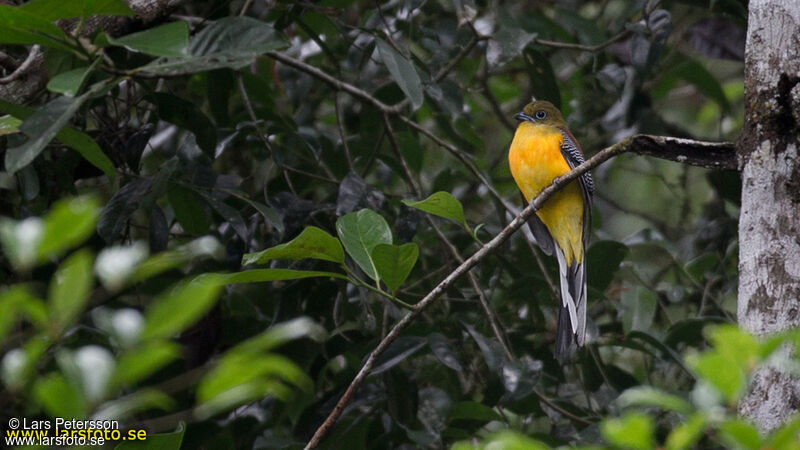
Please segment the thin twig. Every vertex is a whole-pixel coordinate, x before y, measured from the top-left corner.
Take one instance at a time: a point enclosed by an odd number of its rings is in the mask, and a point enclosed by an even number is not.
[[[557,191],[586,172],[612,157],[631,150],[634,142],[631,137],[599,152],[587,161],[564,175],[555,179],[551,185],[541,191],[539,195],[497,235],[461,264],[443,280],[420,301],[416,304],[416,308],[399,320],[386,336],[375,348],[370,354],[355,377],[324,422],[317,430],[305,448],[309,449],[317,447],[321,441],[333,427],[345,408],[350,402],[358,389],[372,370],[378,358],[400,334],[408,326],[431,304],[461,277],[481,261],[491,252],[500,246],[518,229]]]
[[[341,113],[338,96],[338,90],[334,96],[334,104],[337,126],[340,136],[346,159],[347,164],[349,171],[355,173],[355,169],[347,140],[346,134],[341,116]]]
[[[12,73],[7,76],[0,78],[0,84],[7,84],[12,82],[18,79],[23,76],[27,73],[29,68],[33,65],[39,55],[41,54],[39,45],[34,45],[29,52],[28,56],[26,58]]]
[[[587,45],[554,41],[542,39],[535,39],[534,42],[541,45],[553,48],[575,50],[593,53],[600,51],[611,45],[628,37],[632,33],[628,30],[624,30],[603,43],[595,45]]]

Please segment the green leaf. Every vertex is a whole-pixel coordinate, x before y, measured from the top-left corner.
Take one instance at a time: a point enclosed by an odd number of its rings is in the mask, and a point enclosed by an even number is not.
[[[58,0],[34,0],[20,6],[20,8],[26,11],[50,22],[60,19],[64,19],[78,17],[88,17],[94,15],[112,15],[133,16],[134,13],[123,0],[72,0],[68,1]]]
[[[283,259],[298,260],[308,258],[318,259],[340,263],[344,263],[344,252],[339,240],[319,228],[312,226],[308,226],[295,238],[289,242],[258,252],[245,254],[242,261],[242,265],[253,264],[263,264],[273,259]]]
[[[691,59],[685,58],[684,62],[674,65],[671,69],[672,73],[697,87],[699,91],[713,100],[718,104],[723,111],[730,111],[730,104],[723,90],[719,81],[701,64]]]
[[[603,438],[612,445],[627,449],[640,450],[649,450],[654,448],[653,442],[654,426],[652,419],[643,413],[631,412],[618,419],[606,419],[601,423],[600,427]]]
[[[497,421],[502,421],[502,417],[492,408],[481,403],[470,401],[464,401],[452,405],[448,415],[449,420],[456,420],[463,419],[474,420],[482,422]]]
[[[731,418],[722,423],[719,428],[720,440],[724,443],[726,448],[737,449],[757,450],[762,448],[762,440],[757,429],[752,425],[738,418]]]
[[[640,406],[657,407],[667,411],[673,411],[685,414],[691,413],[694,409],[690,403],[683,399],[677,396],[649,386],[637,386],[627,390],[616,400],[620,407]]]
[[[499,67],[508,63],[520,54],[536,37],[536,33],[529,33],[521,29],[510,26],[503,26],[497,31],[489,42],[487,53],[487,61],[491,67]]]
[[[19,7],[4,4],[0,4],[0,44],[22,44],[26,45],[37,44],[69,51],[70,47],[64,43],[65,37],[63,31],[50,20],[44,19]]]
[[[452,220],[462,225],[468,230],[470,229],[465,219],[462,205],[456,198],[449,193],[444,191],[440,191],[431,195],[424,200],[419,201],[403,200],[403,203],[406,205],[440,217]]]
[[[657,298],[655,293],[649,289],[643,286],[631,284],[624,282],[620,302],[623,309],[623,318],[622,316],[623,329],[626,334],[634,330],[643,331],[649,330],[653,322],[655,315],[657,304]]]
[[[217,239],[211,236],[206,236],[194,240],[177,248],[154,255],[139,265],[130,280],[134,282],[141,281],[169,270],[183,266],[187,262],[191,260],[207,257],[211,257],[221,261],[224,257],[224,248]]]
[[[63,127],[56,135],[56,139],[79,153],[88,161],[100,169],[112,179],[115,175],[115,166],[98,145],[90,136],[71,127]],[[27,119],[37,110],[12,103],[0,99],[0,110],[4,111],[20,119]]]
[[[746,385],[746,375],[736,361],[725,355],[713,351],[699,355],[691,355],[687,358],[687,362],[695,371],[699,376],[712,385],[723,395],[729,405],[733,405],[744,392]]]
[[[760,348],[759,344],[753,336],[731,324],[724,324],[711,327],[709,333],[709,339],[713,345],[716,351],[735,361],[740,368],[746,372],[753,370],[760,360]]]
[[[348,280],[346,276],[338,273],[321,271],[306,271],[287,269],[254,269],[230,274],[220,274],[221,278],[225,284],[235,284],[261,282],[281,281],[317,277],[327,277]]]
[[[130,50],[147,54],[154,56],[177,57],[188,56],[189,34],[188,27],[185,22],[171,22],[166,24],[162,25],[139,32],[116,38],[108,36],[106,38],[109,44],[126,48]]]
[[[323,327],[317,324],[308,317],[300,317],[274,325],[264,332],[241,343],[229,350],[228,355],[235,353],[245,357],[248,354],[265,352],[270,350],[290,341],[304,337],[309,337],[319,342],[325,341],[326,333]]]
[[[184,422],[180,422],[176,430],[169,433],[147,434],[146,440],[132,440],[122,442],[115,447],[115,450],[180,450],[185,432],[186,428]]]
[[[416,263],[420,251],[415,243],[408,243],[400,246],[389,244],[379,244],[374,247],[371,253],[371,256],[380,279],[384,281],[391,291],[395,291],[401,286],[408,276]]]
[[[268,23],[247,17],[225,17],[204,28],[191,39],[189,45],[189,56],[156,61],[138,69],[144,72],[164,75],[202,72],[222,68],[239,69],[252,63],[256,57],[270,51],[281,49],[287,47],[287,41]]]
[[[159,117],[163,120],[174,124],[193,133],[197,140],[197,144],[209,157],[213,157],[215,148],[217,141],[216,128],[207,116],[200,110],[196,104],[180,97],[165,93],[155,92],[147,95],[146,99],[153,104],[157,106]]]
[[[75,69],[61,73],[50,79],[47,85],[47,89],[53,92],[63,94],[68,97],[74,97],[79,91],[90,74],[102,59],[98,58],[91,65]]]
[[[196,277],[190,280],[181,282],[163,292],[154,300],[145,315],[146,323],[142,339],[154,339],[169,338],[181,332],[198,320],[212,307],[223,285],[223,276],[215,273],[208,273]]]
[[[181,348],[177,344],[166,341],[157,341],[141,345],[125,353],[119,357],[113,378],[114,384],[119,387],[125,387],[134,385],[141,380],[146,378],[161,368],[181,355]]]
[[[380,277],[370,254],[377,244],[392,244],[392,236],[391,231],[384,218],[375,212],[367,209],[363,209],[357,212],[353,212],[339,218],[336,223],[337,233],[346,251],[362,270],[371,278],[377,281]]]
[[[19,126],[22,122],[21,120],[11,115],[7,115],[0,117],[0,136],[3,136],[12,134],[19,133]]]
[[[34,396],[43,409],[52,417],[84,417],[87,411],[87,407],[82,394],[76,387],[67,382],[63,375],[56,373],[52,373],[45,377],[37,379],[34,386]]]
[[[505,430],[496,433],[488,437],[480,448],[488,450],[490,449],[517,450],[549,450],[550,447],[523,434],[513,431]]]
[[[43,261],[49,258],[56,257],[65,251],[81,243],[92,234],[99,216],[100,206],[96,197],[89,195],[79,197],[62,199],[55,203],[50,211],[44,218],[44,232],[42,240],[37,249],[38,260]]]
[[[557,108],[561,109],[561,96],[560,92],[554,71],[549,59],[544,54],[531,48],[526,48],[523,53],[523,59],[530,82],[531,91],[536,99],[550,101]]]
[[[173,209],[176,218],[185,232],[194,235],[199,235],[209,232],[210,224],[207,214],[197,196],[192,190],[180,185],[174,184],[170,184],[167,193],[168,200]]]
[[[706,273],[707,273],[714,269],[720,262],[719,254],[715,253],[707,253],[697,257],[686,263],[685,268],[686,272],[698,281],[702,281]]]
[[[410,100],[414,110],[418,109],[423,104],[424,96],[420,78],[411,61],[410,61],[382,39],[376,39],[377,46],[380,57],[386,67],[394,80]]]
[[[687,421],[674,428],[669,434],[664,445],[666,450],[682,450],[690,448],[700,439],[707,421],[706,417],[701,413],[695,413],[689,417]]]
[[[48,297],[50,322],[55,326],[58,333],[63,332],[78,316],[84,308],[94,283],[92,267],[93,258],[90,252],[84,249],[77,252],[64,261],[51,279]]]
[[[89,97],[89,92],[79,97],[59,97],[38,109],[20,125],[19,129],[30,138],[21,145],[7,150],[5,157],[5,167],[8,172],[13,173],[28,165],[36,158],[67,123]]]
[[[587,272],[587,284],[592,287],[600,291],[604,291],[610,284],[618,270],[621,263],[629,251],[627,246],[619,242],[607,240],[595,242],[589,247],[586,258],[586,266],[593,268]]]

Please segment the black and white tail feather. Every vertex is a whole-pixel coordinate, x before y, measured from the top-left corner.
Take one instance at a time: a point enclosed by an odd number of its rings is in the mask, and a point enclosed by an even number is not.
[[[561,302],[559,313],[554,355],[559,359],[570,359],[577,349],[585,344],[586,338],[586,282],[585,259],[581,261],[573,261],[568,267],[563,250],[555,243],[547,228],[535,214],[527,221],[537,243],[544,253],[550,256],[556,255],[559,266]],[[591,228],[591,220],[593,185],[591,175],[587,172],[577,179],[584,201],[583,234],[583,245],[586,249]],[[562,154],[572,169],[585,162],[583,156],[570,132],[561,130],[564,137],[561,147]]]

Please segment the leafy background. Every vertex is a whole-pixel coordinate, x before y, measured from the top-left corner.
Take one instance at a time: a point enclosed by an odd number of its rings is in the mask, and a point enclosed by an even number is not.
[[[168,18],[121,36],[94,32],[77,39],[61,19],[78,18],[78,29],[92,15],[132,15],[123,2],[37,0],[17,7],[0,5],[0,40],[15,56],[34,43],[43,49],[50,83],[26,106],[0,101],[4,170],[0,174],[3,254],[0,260],[1,424],[11,417],[110,417],[157,434],[144,444],[150,448],[264,448],[301,448],[321,424],[370,352],[395,323],[459,263],[501,230],[521,204],[504,158],[515,126],[511,118],[533,95],[557,104],[588,155],[636,132],[715,140],[734,140],[742,127],[745,1],[641,1],[620,0],[507,2],[453,1],[186,2]],[[499,445],[507,449],[589,444],[625,448],[667,447],[797,448],[798,420],[767,436],[735,417],[735,407],[755,366],[771,358],[797,364],[773,352],[781,341],[798,342],[793,333],[759,342],[731,327],[736,312],[738,175],[637,156],[621,156],[597,168],[593,237],[587,255],[591,344],[567,365],[552,359],[557,300],[556,265],[533,248],[521,231],[446,293],[383,353],[323,448],[395,448]]]

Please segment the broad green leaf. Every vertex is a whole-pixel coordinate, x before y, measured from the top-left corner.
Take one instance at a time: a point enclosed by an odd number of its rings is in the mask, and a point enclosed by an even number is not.
[[[187,262],[193,259],[205,258],[210,257],[221,261],[224,257],[224,248],[217,239],[211,236],[204,236],[174,249],[168,250],[152,256],[138,266],[131,278],[131,281],[138,282],[172,269],[181,267]]]
[[[212,307],[223,285],[223,276],[215,273],[207,273],[186,281],[181,282],[163,292],[153,300],[152,304],[145,314],[146,323],[142,339],[154,339],[169,338],[181,332],[198,320]]]
[[[653,442],[654,438],[654,425],[652,419],[643,413],[631,412],[620,418],[609,418],[602,421],[600,427],[603,438],[609,443],[615,446],[627,449],[640,450],[650,450],[654,448]]]
[[[730,104],[723,90],[719,81],[701,64],[693,60],[686,58],[684,61],[671,67],[671,72],[688,82],[694,85],[699,91],[713,100],[718,104],[723,111],[730,111]]]
[[[260,355],[255,354],[241,355],[237,353],[230,356],[224,356],[218,365],[203,379],[198,387],[197,396],[199,402],[206,402],[227,391],[260,379],[274,377],[292,384],[304,390],[309,391],[313,390],[313,382],[296,364],[284,356],[272,354]]]
[[[38,378],[35,383],[33,389],[34,397],[44,410],[52,417],[85,417],[87,406],[81,392],[74,386],[67,382],[64,376],[58,373],[52,373],[44,377]]]
[[[94,15],[114,15],[133,16],[134,12],[130,8],[123,0],[72,0],[68,1],[60,0],[34,0],[19,6],[25,11],[48,21],[78,17],[88,17]]]
[[[586,258],[586,266],[593,268],[587,272],[587,284],[592,287],[600,291],[604,291],[609,285],[617,272],[622,261],[628,253],[628,247],[621,243],[614,241],[605,240],[595,242],[589,247]]]
[[[657,305],[657,298],[655,293],[649,289],[639,285],[630,284],[626,282],[623,285],[623,289],[620,300],[621,306],[623,309],[622,320],[624,332],[629,333],[636,330],[641,331],[645,331],[649,330],[655,316]]]
[[[497,421],[503,421],[502,417],[492,408],[481,403],[470,401],[463,401],[455,404],[451,407],[448,418],[451,420],[465,419],[474,420],[482,422]]]
[[[682,450],[692,448],[701,437],[707,422],[706,417],[701,413],[695,413],[689,417],[687,421],[674,428],[669,434],[664,445],[666,450]]]
[[[180,185],[174,184],[170,184],[167,193],[168,200],[173,209],[176,218],[180,224],[184,231],[192,235],[200,235],[208,232],[210,225],[208,216],[198,197],[192,190]]]
[[[691,413],[694,409],[689,402],[677,396],[649,386],[639,386],[626,390],[616,401],[621,407],[640,406],[657,407],[667,411],[673,411],[685,414]]]
[[[376,39],[377,46],[380,57],[392,77],[411,102],[414,110],[418,109],[423,104],[424,96],[421,81],[419,76],[413,65],[414,64],[382,39]]]
[[[93,416],[97,418],[112,418],[120,420],[125,420],[134,416],[135,414],[149,410],[158,409],[164,411],[174,410],[175,405],[175,401],[165,394],[154,389],[141,389],[131,394],[106,402],[99,406]],[[137,438],[146,436],[146,431],[140,428],[136,433]]]
[[[81,243],[93,233],[100,211],[100,206],[96,197],[88,195],[79,197],[61,199],[53,205],[49,213],[44,216],[44,228],[43,237],[37,249],[38,260],[43,261],[48,258],[56,257],[65,251]]]
[[[529,33],[516,27],[504,26],[499,29],[492,37],[489,43],[487,51],[487,61],[491,67],[500,67],[510,62],[522,52],[536,37],[536,33]]]
[[[686,263],[685,268],[686,272],[698,281],[702,281],[706,273],[710,271],[720,263],[720,256],[716,253],[707,253],[697,257]]]
[[[760,352],[759,344],[753,336],[743,331],[734,325],[728,324],[714,326],[709,332],[709,338],[716,351],[736,362],[739,367],[745,372],[751,371],[758,364]]]
[[[181,128],[191,131],[195,136],[197,141],[197,145],[203,150],[206,155],[213,156],[217,141],[216,128],[210,120],[198,107],[195,103],[180,97],[165,93],[155,92],[146,96],[147,100],[158,107],[158,116],[163,120],[174,124]]]
[[[30,138],[21,145],[7,150],[5,157],[5,167],[7,171],[13,173],[30,164],[44,149],[67,123],[89,97],[89,92],[81,96],[73,98],[64,96],[59,97],[36,110],[31,116],[23,121],[19,129]]]
[[[336,223],[337,233],[346,251],[362,270],[371,278],[376,281],[380,278],[371,256],[373,248],[379,244],[392,244],[391,230],[383,217],[373,211],[367,209],[363,209],[357,212],[353,212],[339,218]]]
[[[176,430],[172,432],[168,433],[147,434],[145,440],[131,440],[122,442],[115,447],[115,450],[181,450],[183,439],[186,429],[184,422],[180,422]]]
[[[19,133],[19,126],[22,122],[21,120],[11,115],[7,115],[0,117],[0,136],[3,136],[12,134]]]
[[[479,448],[485,450],[492,450],[496,449],[509,450],[549,450],[550,447],[541,442],[518,432],[508,430],[504,430],[489,436]],[[454,450],[459,450],[462,448],[471,448],[469,447],[460,447],[454,446]]]
[[[274,259],[285,259],[296,260],[308,258],[320,259],[340,263],[344,263],[344,252],[339,240],[326,232],[314,226],[308,226],[293,240],[259,252],[245,254],[242,261],[242,265],[253,264],[263,264]]]
[[[424,200],[419,201],[403,200],[405,205],[418,209],[428,213],[454,221],[462,225],[468,230],[469,229],[464,216],[463,207],[459,201],[448,192],[440,191],[431,195]]]
[[[391,244],[379,244],[374,247],[371,254],[373,261],[380,279],[384,281],[391,291],[395,291],[401,286],[408,276],[416,263],[419,254],[419,250],[417,245],[413,243],[409,243],[399,246]]]
[[[4,253],[16,270],[26,270],[32,267],[37,262],[38,256],[38,249],[44,236],[44,225],[41,219],[37,217],[30,217],[21,221],[17,221],[0,216],[0,242],[2,242]]]
[[[209,193],[198,190],[196,192],[200,194],[216,213],[222,217],[236,233],[244,243],[249,241],[249,234],[247,225],[237,209],[218,199]]]
[[[85,306],[94,283],[92,267],[93,257],[88,250],[83,249],[75,253],[63,262],[51,279],[48,297],[50,321],[55,326],[58,333],[62,332],[76,319]]]
[[[5,337],[17,320],[20,306],[24,303],[34,300],[27,288],[23,285],[16,285],[6,288],[4,286],[0,292],[0,311],[4,311],[0,316],[0,342],[4,341]]]
[[[180,346],[174,343],[167,341],[157,341],[143,344],[121,355],[118,360],[113,379],[114,385],[120,387],[131,386],[153,374],[167,364],[180,356],[181,352]]]
[[[532,48],[526,48],[523,53],[523,61],[530,80],[532,94],[536,99],[550,101],[557,108],[561,109],[561,95],[553,68],[548,57]]]
[[[281,49],[287,47],[287,41],[268,23],[248,17],[225,17],[208,26],[191,38],[189,45],[189,56],[158,60],[136,70],[162,75],[202,72],[222,68],[239,69],[253,62],[256,57],[270,51]]]
[[[69,47],[64,43],[65,37],[64,32],[50,20],[44,19],[19,7],[4,4],[0,4],[0,44],[22,44],[26,45],[35,44],[70,51]]]
[[[229,274],[220,274],[222,281],[226,284],[234,284],[264,282],[279,281],[317,277],[327,277],[348,280],[346,276],[342,274],[332,272],[316,271],[306,271],[287,269],[255,269]]]
[[[455,353],[445,337],[439,333],[430,333],[427,337],[429,347],[438,360],[448,367],[460,373],[464,370]]]
[[[244,356],[253,353],[265,352],[292,340],[298,339],[302,337],[308,337],[320,342],[324,340],[326,333],[322,327],[307,317],[300,317],[274,325],[264,332],[239,344],[235,347],[229,350],[228,355],[237,354]]]
[[[188,56],[189,34],[188,27],[185,22],[171,22],[166,24],[117,38],[107,36],[107,41],[112,45],[124,47],[130,50],[147,54],[154,56],[177,57]]]
[[[107,243],[111,243],[119,238],[123,233],[127,227],[130,217],[141,205],[143,199],[151,193],[155,181],[155,177],[145,177],[143,178],[136,178],[119,188],[104,206],[97,223],[97,232]]]
[[[746,377],[741,367],[735,359],[714,351],[699,355],[695,354],[687,357],[687,363],[697,372],[698,376],[702,378],[715,387],[723,396],[729,405],[733,405],[739,398],[743,394],[746,387]]]
[[[47,89],[53,92],[62,94],[68,97],[74,97],[80,90],[89,75],[101,60],[99,57],[91,65],[75,69],[61,73],[50,79],[47,85]]]
[[[757,429],[752,425],[741,419],[733,418],[725,421],[719,427],[719,433],[721,441],[725,444],[726,448],[737,449],[756,450],[762,448],[762,440]]]
[[[88,161],[100,169],[108,176],[112,178],[115,176],[115,168],[110,159],[106,156],[98,145],[90,136],[71,127],[63,127],[56,135],[56,139],[79,153]],[[8,113],[20,119],[27,119],[37,110],[12,103],[0,99],[0,110]]]

